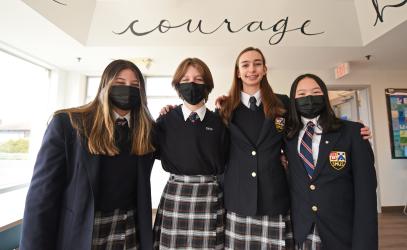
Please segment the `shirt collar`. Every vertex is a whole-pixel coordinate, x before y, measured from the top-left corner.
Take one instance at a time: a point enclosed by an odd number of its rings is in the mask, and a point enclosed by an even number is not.
[[[190,115],[193,111],[192,111],[184,104],[182,105],[181,106],[182,111],[184,118],[185,122],[186,121]],[[206,113],[206,106],[204,105],[198,109],[193,112],[195,112],[197,113],[201,121],[203,121],[204,117]]]
[[[304,125],[303,129],[305,129],[307,125],[308,122],[311,121],[315,124],[315,125],[314,131],[317,133],[322,133],[322,129],[319,125],[318,120],[319,120],[319,116],[316,117],[311,119],[303,117],[304,116],[301,116],[301,120]]]
[[[251,95],[248,94],[242,91],[241,92],[241,101],[246,107],[250,108],[250,104],[249,100],[251,96],[254,96],[256,99],[256,106],[259,106],[261,103],[261,99],[260,90],[258,90],[255,94]]]
[[[114,110],[113,112],[113,116],[115,121],[119,118],[125,118],[127,121],[129,128],[131,125],[131,117],[130,113],[132,112],[128,112],[125,116],[121,116],[117,113]]]

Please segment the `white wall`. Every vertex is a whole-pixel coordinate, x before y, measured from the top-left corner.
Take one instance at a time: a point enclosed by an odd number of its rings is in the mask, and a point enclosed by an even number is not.
[[[388,7],[384,9],[383,14],[383,23],[378,21],[375,27],[374,25],[377,15],[374,7],[372,3],[374,1],[354,0],[355,5],[363,43],[363,45],[369,44],[371,42],[389,31],[394,28],[398,25],[407,20],[407,5],[397,8]],[[403,2],[398,0],[377,0],[380,12],[385,5],[392,5],[397,4]]]

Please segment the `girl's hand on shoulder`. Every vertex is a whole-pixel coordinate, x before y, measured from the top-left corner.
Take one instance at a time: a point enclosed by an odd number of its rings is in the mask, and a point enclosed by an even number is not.
[[[171,111],[173,109],[177,107],[177,105],[167,105],[163,107],[160,111],[160,116],[164,115]]]
[[[368,140],[372,138],[372,133],[369,127],[365,125],[364,127],[360,129],[360,133],[364,140]]]
[[[220,96],[216,99],[215,104],[216,108],[219,109],[223,106],[224,102],[227,100],[227,96],[225,95],[221,95],[223,96]]]

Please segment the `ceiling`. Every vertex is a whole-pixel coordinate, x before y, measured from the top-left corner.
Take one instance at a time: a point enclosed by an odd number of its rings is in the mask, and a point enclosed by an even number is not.
[[[0,46],[13,53],[28,55],[35,61],[53,67],[71,71],[79,71],[88,74],[99,74],[110,60],[118,58],[134,59],[138,64],[146,58],[152,59],[151,67],[143,69],[144,73],[152,75],[168,75],[172,73],[179,62],[186,57],[200,57],[212,68],[230,70],[238,53],[247,46],[259,47],[265,54],[268,66],[273,69],[330,69],[343,62],[350,62],[353,67],[366,67],[374,69],[407,69],[407,5],[396,8],[385,8],[382,22],[374,23],[377,17],[374,7],[370,1],[356,0],[343,0],[277,1],[259,0],[246,1],[240,0],[209,1],[186,0],[49,0],[38,1],[34,0],[17,1],[13,0],[1,0],[0,5]],[[377,1],[380,9],[390,2],[401,2],[396,0],[388,1]],[[366,60],[365,55],[372,55],[370,60]]]

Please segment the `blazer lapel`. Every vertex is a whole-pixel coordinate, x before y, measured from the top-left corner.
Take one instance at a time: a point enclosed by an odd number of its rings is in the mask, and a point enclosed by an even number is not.
[[[308,174],[303,164],[304,164],[302,160],[299,155],[298,150],[298,135],[289,140],[286,140],[286,147],[290,149],[290,152],[293,152],[289,155],[292,156],[292,157],[288,159],[288,169],[290,172],[290,166],[294,167],[295,166],[299,166],[300,169],[301,167],[301,172],[303,173],[304,177],[304,179],[309,179]],[[293,161],[291,165],[290,162],[290,161]]]
[[[99,172],[99,168],[100,156],[98,155],[93,155],[89,153],[85,147],[81,146],[81,153],[83,161],[83,166],[85,169],[87,173],[90,186],[92,190],[93,196],[93,197],[97,197],[98,195],[98,183],[97,181]],[[88,144],[84,144],[82,145],[86,145]]]
[[[229,124],[229,128],[231,135],[235,136],[242,141],[249,145],[253,145],[252,144],[250,141],[243,133],[239,128],[237,128],[239,127],[231,122]]]
[[[316,179],[326,164],[325,164],[328,159],[329,155],[337,141],[340,137],[341,132],[333,132],[329,133],[324,133],[322,134],[320,143],[319,148],[318,158],[314,174],[312,180]]]
[[[272,120],[266,117],[263,123],[261,131],[260,131],[258,139],[256,143],[257,146],[260,145],[267,136],[270,130],[274,127],[273,124]]]

